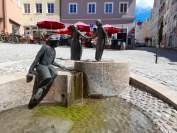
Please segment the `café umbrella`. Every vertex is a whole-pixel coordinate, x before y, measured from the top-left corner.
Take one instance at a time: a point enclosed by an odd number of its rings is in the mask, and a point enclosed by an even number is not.
[[[86,32],[86,34],[85,35],[89,37],[95,36],[94,35],[94,34],[91,30],[90,32]]]
[[[90,30],[90,26],[86,24],[83,22],[80,21],[76,23],[75,22],[74,26],[77,27],[78,30],[82,32],[89,32]]]
[[[57,29],[61,29],[65,28],[65,25],[61,22],[49,19],[45,19],[47,20],[43,20],[38,22],[37,23],[38,28],[50,29],[53,30]]]
[[[67,29],[69,28],[66,28],[58,30],[54,33],[60,34],[71,35],[71,30]]]
[[[118,33],[122,31],[121,29],[108,24],[104,25],[103,26],[104,30],[109,34],[113,34]]]

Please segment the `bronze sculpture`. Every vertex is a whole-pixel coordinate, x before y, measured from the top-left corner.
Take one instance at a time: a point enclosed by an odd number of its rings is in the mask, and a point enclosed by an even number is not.
[[[63,70],[71,70],[60,65],[54,61],[56,56],[56,52],[55,49],[57,46],[57,40],[54,40],[50,39],[47,41],[47,45],[43,45],[42,47],[37,54],[35,58],[35,59],[30,67],[29,71],[27,75],[26,80],[28,82],[32,81],[33,77],[34,74],[35,76],[35,80],[33,88],[32,96],[30,101],[28,105],[28,108],[31,109],[33,108],[45,97],[49,90],[56,76],[55,68],[52,66],[55,66],[60,68]]]
[[[78,31],[76,27],[73,25],[71,25],[70,28],[72,33],[71,34],[71,60],[80,60],[82,55],[82,47],[80,41],[80,37],[85,38],[89,38],[85,36],[84,36],[79,32],[81,31]]]
[[[96,22],[97,29],[94,37],[97,37],[96,48],[95,59],[98,61],[100,61],[102,57],[103,52],[105,45],[107,36],[105,30],[103,29],[101,20],[98,19]]]

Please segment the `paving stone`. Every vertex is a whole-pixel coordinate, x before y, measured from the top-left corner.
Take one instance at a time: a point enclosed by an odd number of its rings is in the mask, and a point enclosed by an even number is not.
[[[164,133],[177,133],[176,128],[177,124],[176,119],[177,121],[177,116],[174,114],[176,114],[176,110],[171,107],[167,104],[160,100],[155,97],[154,97],[150,94],[137,89],[136,88],[136,92],[133,86],[132,88],[131,86],[130,91],[132,93],[129,93],[131,99],[129,102],[140,108],[144,113],[146,115],[152,120],[155,126],[159,127],[159,130]],[[143,95],[143,99],[145,100],[141,100],[141,98],[137,98],[137,99],[134,98],[140,95]],[[124,97],[124,95],[122,94],[119,96],[122,97],[124,99],[126,99],[127,95]]]
[[[141,75],[150,79],[156,82],[161,83],[167,86],[171,89],[177,91],[177,57],[177,53],[172,52],[172,55],[167,49],[162,56],[158,58],[158,65],[154,63],[154,52],[149,52],[145,49],[142,50],[138,50],[116,51],[110,51],[112,50],[106,51],[105,49],[103,56],[103,60],[108,58],[108,60],[112,59],[116,61],[128,61],[130,64],[130,69],[131,73],[135,73]],[[177,127],[174,125],[177,125],[176,120],[177,122],[177,111],[175,110],[167,104],[160,100],[152,96],[149,93],[141,91],[136,88],[132,87],[130,88],[126,88],[125,91],[120,94],[120,97],[133,104],[138,106],[142,110],[144,110],[144,114],[146,114],[152,121],[154,117],[157,118],[153,121],[155,125],[161,126],[161,131],[164,132],[177,133]],[[9,75],[18,72],[27,72],[38,50],[40,49],[41,45],[18,45],[0,44],[0,75]],[[70,49],[66,47],[60,47],[56,49],[57,53],[57,58],[60,57],[66,59],[70,59]],[[83,49],[83,54],[82,59],[94,59],[95,51],[94,49]],[[73,64],[66,60],[58,60],[61,64],[72,68]],[[0,108],[3,108],[3,106],[7,106],[7,104],[0,104]],[[19,92],[18,91],[19,95],[23,95],[23,92]],[[169,59],[174,58],[174,62]],[[9,103],[12,107],[14,103]],[[24,101],[29,99],[24,98]],[[169,63],[175,63],[172,65]],[[23,101],[17,101],[22,103]],[[15,93],[17,92],[12,92]],[[163,126],[162,124],[163,121]]]

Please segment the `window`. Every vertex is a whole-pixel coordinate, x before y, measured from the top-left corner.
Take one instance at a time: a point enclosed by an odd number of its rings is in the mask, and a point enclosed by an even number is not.
[[[95,14],[96,12],[96,3],[94,2],[89,2],[87,6],[87,13],[90,14]]]
[[[40,3],[36,3],[36,13],[42,13],[42,4]]]
[[[77,14],[77,3],[69,3],[69,14]]]
[[[120,12],[121,13],[127,13],[128,11],[128,3],[122,2],[121,2],[119,6]]]
[[[48,12],[49,13],[54,13],[54,3],[49,3],[47,4]]]
[[[104,13],[107,14],[112,14],[113,12],[113,2],[105,2],[104,5]]]
[[[30,4],[29,3],[25,3],[24,6],[24,13],[30,13]]]

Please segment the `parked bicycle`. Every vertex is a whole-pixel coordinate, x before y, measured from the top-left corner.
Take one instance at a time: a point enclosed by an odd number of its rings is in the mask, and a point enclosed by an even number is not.
[[[5,42],[7,37],[7,33],[1,32],[0,35],[0,41]]]
[[[20,36],[15,34],[11,33],[8,38],[8,42],[11,43],[19,43],[19,40]]]

